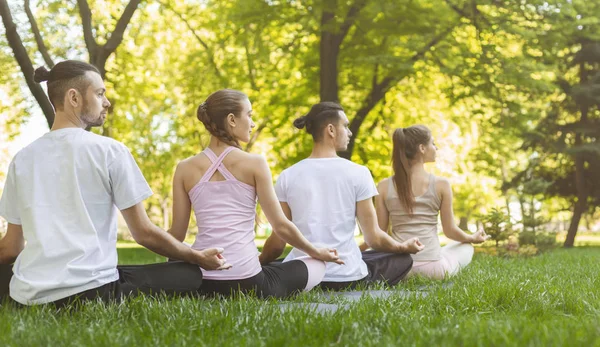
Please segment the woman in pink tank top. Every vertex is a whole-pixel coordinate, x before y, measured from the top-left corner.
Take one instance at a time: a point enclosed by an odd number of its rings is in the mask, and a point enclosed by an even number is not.
[[[421,124],[409,127],[396,129],[393,135],[393,166],[394,176],[385,179],[378,184],[379,194],[376,198],[376,210],[381,230],[387,230],[391,221],[391,236],[400,242],[411,237],[418,237],[425,247],[423,251],[413,255],[413,267],[408,276],[416,274],[435,279],[441,279],[453,275],[470,263],[474,251],[471,243],[480,243],[488,239],[483,230],[471,235],[464,232],[455,224],[452,205],[452,190],[448,180],[426,172],[424,164],[435,161],[437,149],[430,130]],[[443,232],[452,241],[444,247],[440,246],[437,227],[439,214],[441,214]]]
[[[325,270],[324,261],[341,263],[335,249],[316,248],[304,238],[295,225],[286,218],[276,197],[272,183],[272,178],[268,165],[262,156],[244,152],[238,143],[249,141],[255,124],[252,120],[252,105],[244,93],[233,90],[220,90],[210,95],[198,108],[197,116],[211,135],[210,144],[203,152],[184,160],[177,165],[173,183],[173,224],[169,232],[180,241],[184,240],[188,229],[190,213],[192,209],[196,217],[198,233],[192,249],[205,249],[211,247],[224,248],[223,255],[232,267],[226,271],[215,271],[203,270],[202,293],[229,295],[236,291],[254,292],[260,297],[284,297],[301,290],[309,290],[322,280]],[[257,199],[277,235],[310,256],[294,261],[260,266],[258,250],[254,242],[254,227]]]

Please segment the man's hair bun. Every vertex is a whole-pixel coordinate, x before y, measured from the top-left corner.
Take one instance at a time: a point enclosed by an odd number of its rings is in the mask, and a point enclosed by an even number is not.
[[[33,78],[36,83],[40,83],[48,80],[50,76],[50,71],[47,70],[46,67],[42,66],[40,67],[39,67],[35,70]]]
[[[293,124],[296,128],[301,129],[303,129],[306,125],[306,120],[307,122],[306,116],[302,116],[294,120]]]

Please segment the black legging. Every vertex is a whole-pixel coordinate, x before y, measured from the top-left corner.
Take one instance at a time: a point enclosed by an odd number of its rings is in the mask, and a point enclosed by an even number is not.
[[[307,285],[309,273],[306,264],[300,260],[293,260],[285,263],[275,262],[262,266],[262,271],[256,275],[249,278],[237,280],[212,280],[204,279],[202,285],[200,292],[206,295],[220,294],[226,296],[234,295],[238,291],[244,293],[254,292],[258,297],[263,298],[271,297],[282,298],[290,296],[303,290]]]
[[[202,284],[202,272],[198,266],[179,261],[174,262],[140,265],[116,266],[119,273],[119,280],[52,302],[59,308],[80,301],[99,299],[106,302],[120,300],[124,298],[143,294],[152,296],[162,294],[169,296],[197,295],[198,291]],[[12,274],[12,265],[0,265],[0,303],[9,297],[9,285]]]
[[[11,263],[10,265],[0,264],[0,303],[4,302],[3,301],[8,299],[9,295],[9,285],[12,275],[13,275],[12,270],[13,265]]]
[[[412,257],[408,254],[385,253],[372,250],[362,252],[362,260],[366,263],[368,270],[368,275],[364,278],[356,281],[340,282],[321,282],[319,286],[323,289],[336,291],[343,290],[351,290],[356,288],[359,284],[364,283],[367,285],[377,282],[382,282],[392,286],[397,284],[408,274],[412,267],[413,263]]]

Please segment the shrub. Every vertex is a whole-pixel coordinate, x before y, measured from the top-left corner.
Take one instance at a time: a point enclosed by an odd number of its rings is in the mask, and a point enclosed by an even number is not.
[[[520,232],[518,239],[520,245],[530,245],[535,246],[539,249],[543,251],[552,248],[556,243],[556,235],[553,233],[537,233],[531,230],[530,230]]]
[[[503,241],[508,240],[509,237],[515,233],[511,224],[509,216],[500,208],[493,208],[490,212],[485,215],[481,216],[482,223],[483,223],[485,232],[492,237],[490,238],[495,241],[497,247],[499,246],[499,242]]]

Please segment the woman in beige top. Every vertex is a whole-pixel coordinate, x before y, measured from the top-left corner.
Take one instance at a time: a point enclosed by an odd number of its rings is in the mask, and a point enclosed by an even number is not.
[[[376,198],[376,208],[379,225],[382,230],[388,230],[389,222],[392,223],[392,237],[401,242],[413,237],[418,237],[425,247],[423,251],[413,255],[413,267],[409,275],[417,274],[434,279],[441,279],[453,275],[470,263],[474,251],[471,243],[483,243],[488,237],[483,230],[471,235],[464,232],[455,224],[452,205],[452,191],[448,179],[435,176],[425,170],[424,164],[435,161],[437,149],[430,130],[421,124],[409,127],[396,129],[393,135],[393,164],[394,176],[383,180],[378,185],[379,194]],[[438,214],[440,214],[444,234],[452,241],[448,245],[441,247],[438,237]]]

